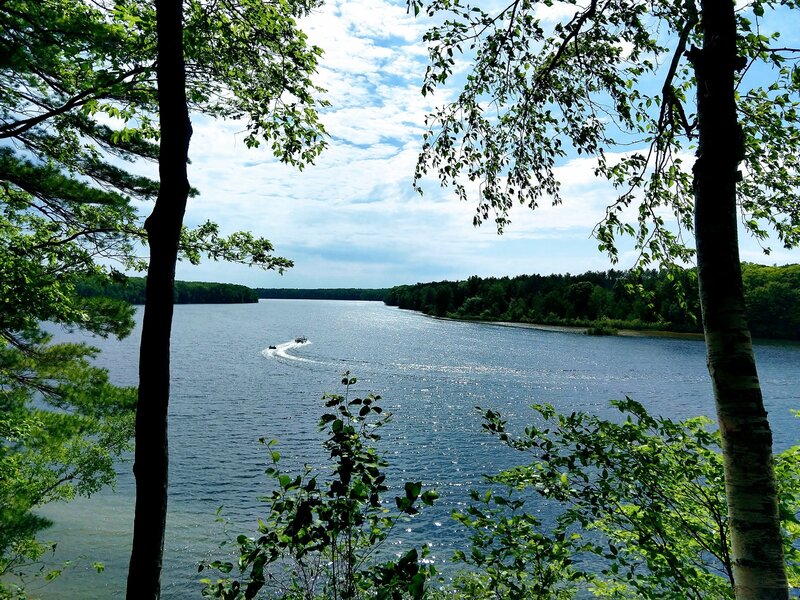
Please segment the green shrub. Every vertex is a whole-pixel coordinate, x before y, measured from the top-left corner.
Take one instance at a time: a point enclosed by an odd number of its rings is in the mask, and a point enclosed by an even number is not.
[[[203,562],[198,569],[211,568],[224,576],[216,580],[203,579],[203,597],[227,599],[254,598],[262,591],[271,598],[294,599],[353,599],[369,597],[392,599],[424,597],[426,583],[436,572],[434,566],[420,564],[428,549],[412,549],[393,561],[379,551],[397,522],[419,513],[419,504],[431,505],[438,496],[434,491],[422,491],[422,482],[405,482],[403,495],[395,498],[395,510],[391,511],[382,504],[382,497],[388,490],[384,468],[389,464],[376,453],[373,443],[380,439],[377,430],[389,421],[390,415],[383,413],[377,396],[350,399],[350,390],[357,380],[346,373],[342,381],[346,390],[344,395],[324,395],[327,411],[320,420],[320,428],[329,434],[323,444],[334,464],[330,478],[322,480],[307,465],[302,474],[293,476],[282,472],[279,467],[280,453],[274,449],[275,442],[262,440],[269,450],[273,466],[265,470],[277,486],[266,499],[266,516],[258,521],[258,537],[237,536],[239,578],[229,577],[235,564],[225,561]]]

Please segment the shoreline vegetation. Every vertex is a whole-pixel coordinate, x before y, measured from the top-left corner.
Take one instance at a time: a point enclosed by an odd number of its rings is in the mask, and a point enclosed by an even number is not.
[[[260,299],[300,299],[333,300],[372,301],[384,301],[386,294],[389,290],[385,288],[320,288],[312,289],[290,288],[254,288]]]
[[[614,270],[578,274],[530,275],[496,278],[471,277],[467,280],[430,282],[384,288],[251,288],[238,284],[175,281],[175,300],[177,304],[210,303],[254,303],[261,299],[292,299],[382,301],[387,305],[416,311],[433,317],[548,330],[574,331],[591,335],[641,335],[702,339],[696,272],[691,269],[668,272],[649,270],[638,273]],[[761,339],[800,340],[800,265],[771,266],[743,263],[742,268],[749,322],[753,337]],[[136,304],[144,304],[145,277],[131,277],[111,285],[102,285],[89,279],[77,286],[80,295],[110,297]]]
[[[435,319],[476,323],[485,325],[526,329],[535,329],[535,330],[597,336],[612,335],[624,337],[660,337],[680,339],[686,339],[702,341],[704,337],[701,332],[681,332],[655,329],[605,328],[601,326],[559,325],[551,325],[536,323],[482,320],[455,319],[448,317],[440,317],[433,315],[426,315]]]
[[[696,272],[689,269],[673,271],[646,270],[639,273],[624,271],[587,272],[579,275],[523,275],[511,278],[482,278],[474,276],[464,281],[445,281],[399,286],[389,289],[384,300],[387,305],[418,311],[433,316],[458,320],[583,330],[590,335],[688,335],[700,339],[702,330]],[[744,263],[742,269],[748,321],[754,338],[788,340],[800,340],[800,265],[768,266]]]
[[[255,290],[244,285],[224,283],[203,282],[175,281],[174,292],[174,304],[220,304],[243,303],[257,303],[259,299]],[[134,305],[144,305],[146,277],[125,277],[119,281],[111,284],[104,284],[96,280],[85,279],[76,286],[79,295],[85,297],[103,297],[122,300]]]

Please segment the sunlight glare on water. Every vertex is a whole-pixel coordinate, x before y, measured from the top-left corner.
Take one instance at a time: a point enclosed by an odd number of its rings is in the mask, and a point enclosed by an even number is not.
[[[532,416],[531,403],[551,403],[560,411],[584,410],[614,418],[608,401],[629,395],[654,412],[676,418],[714,413],[702,341],[644,337],[592,337],[568,333],[439,320],[369,302],[271,300],[249,305],[192,305],[175,307],[170,417],[170,498],[162,597],[174,600],[199,596],[197,562],[207,556],[221,557],[217,544],[225,538],[214,514],[221,504],[231,533],[253,533],[261,506],[257,498],[267,491],[267,456],[258,438],[277,439],[283,468],[291,472],[307,464],[325,465],[317,423],[323,409],[322,393],[341,392],[340,375],[347,370],[359,379],[354,394],[378,393],[394,420],[384,430],[380,450],[390,462],[389,479],[396,490],[407,480],[418,480],[442,494],[435,507],[407,524],[391,546],[398,552],[412,544],[431,543],[433,561],[444,562],[464,537],[449,515],[468,501],[468,490],[483,485],[482,476],[524,460],[483,432],[476,406],[502,412],[512,428],[521,429]],[[104,492],[92,498],[45,509],[57,523],[46,536],[60,541],[54,561],[76,561],[52,584],[36,592],[44,598],[85,600],[123,597],[132,523],[133,483],[129,463],[120,465],[118,493]],[[790,408],[800,408],[800,345],[770,343],[756,345],[760,373],[778,451],[798,441]],[[98,362],[109,368],[114,383],[136,385],[138,330],[124,341],[90,340],[103,350]],[[94,559],[105,562],[106,571],[97,575],[90,566]]]

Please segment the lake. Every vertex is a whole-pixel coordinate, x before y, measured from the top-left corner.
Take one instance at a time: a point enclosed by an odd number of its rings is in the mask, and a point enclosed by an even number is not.
[[[444,562],[464,537],[448,515],[467,500],[468,489],[481,486],[481,476],[525,460],[482,432],[476,405],[502,412],[513,428],[520,429],[532,418],[531,403],[551,403],[560,411],[583,410],[613,417],[608,401],[629,395],[653,412],[676,418],[713,414],[713,403],[702,341],[649,337],[591,337],[573,333],[441,320],[372,302],[265,300],[250,305],[182,305],[175,308],[170,419],[170,497],[162,598],[177,599],[201,596],[196,564],[205,557],[223,557],[216,546],[225,536],[214,515],[221,505],[231,534],[253,534],[260,507],[257,498],[266,493],[268,480],[263,474],[269,458],[258,438],[278,439],[284,469],[325,462],[316,421],[323,412],[322,393],[341,391],[340,375],[348,370],[359,379],[355,392],[381,394],[383,407],[395,416],[384,430],[381,451],[390,462],[389,476],[394,487],[406,480],[418,480],[442,494],[438,504],[404,526],[394,543],[398,551],[410,544],[430,543],[434,561]],[[124,597],[133,507],[133,481],[129,463],[120,465],[118,491],[47,508],[44,512],[57,522],[43,537],[60,541],[53,562],[73,561],[54,583],[32,591],[44,598],[104,599]],[[800,407],[800,344],[758,343],[755,350],[778,452],[799,441],[791,409]],[[127,340],[90,340],[103,350],[98,362],[108,368],[115,384],[136,385],[139,327]],[[105,571],[98,575],[90,566],[93,560],[105,562]],[[301,346],[293,341],[302,334],[310,340]],[[55,337],[74,340],[76,336],[60,332]]]

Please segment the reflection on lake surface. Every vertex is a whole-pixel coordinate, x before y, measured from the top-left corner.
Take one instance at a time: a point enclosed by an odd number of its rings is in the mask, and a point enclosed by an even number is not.
[[[435,561],[445,561],[463,537],[448,515],[466,500],[468,489],[481,486],[481,476],[523,460],[482,432],[476,406],[498,410],[519,430],[532,418],[531,403],[552,403],[559,411],[582,410],[612,417],[609,400],[630,395],[653,412],[676,418],[714,414],[702,341],[645,337],[592,337],[570,333],[439,320],[369,302],[268,300],[255,305],[190,305],[175,307],[170,425],[170,498],[162,598],[200,597],[196,562],[209,555],[221,556],[215,545],[225,537],[213,514],[221,504],[232,533],[252,533],[260,508],[257,498],[265,493],[267,456],[257,438],[278,439],[284,469],[291,470],[305,464],[325,464],[316,423],[324,407],[319,398],[326,392],[339,392],[341,373],[347,370],[359,378],[357,393],[379,393],[394,419],[384,430],[381,450],[390,463],[389,475],[394,486],[419,479],[442,494],[436,506],[408,524],[396,546],[430,543]],[[76,561],[56,582],[36,592],[47,598],[123,598],[132,523],[133,482],[129,463],[121,465],[118,490],[45,510],[58,523],[45,536],[60,541],[55,559]],[[800,344],[762,343],[755,349],[778,452],[798,441],[790,409],[800,407]],[[92,340],[104,350],[98,362],[109,368],[114,383],[135,385],[137,372],[138,330],[123,342]],[[104,561],[106,571],[98,575],[90,568],[93,560]]]

